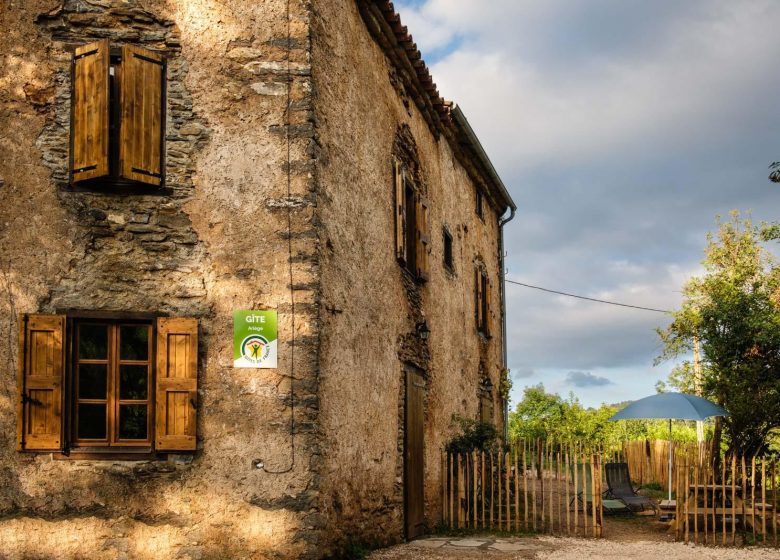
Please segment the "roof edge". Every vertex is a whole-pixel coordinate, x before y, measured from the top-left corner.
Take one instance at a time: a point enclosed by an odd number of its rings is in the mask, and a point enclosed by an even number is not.
[[[457,105],[442,98],[424,60],[406,26],[402,26],[400,16],[390,0],[356,0],[360,13],[369,32],[399,74],[405,88],[436,138],[442,135],[446,137],[456,156],[477,184],[484,183],[495,204],[501,211],[501,216],[508,208],[514,212],[517,208],[464,114]]]
[[[487,173],[509,208],[516,212],[517,207],[502,180],[498,174],[490,159],[463,112],[457,104],[453,102],[451,113],[456,124],[466,136],[472,148],[476,154]]]

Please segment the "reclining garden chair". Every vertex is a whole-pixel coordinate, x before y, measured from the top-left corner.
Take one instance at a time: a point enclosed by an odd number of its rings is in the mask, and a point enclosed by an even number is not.
[[[605,463],[605,470],[608,488],[607,493],[609,497],[621,501],[633,511],[643,511],[647,506],[657,512],[657,507],[655,503],[647,497],[639,495],[633,487],[631,482],[627,463]]]
[[[576,499],[578,503],[577,507],[588,508],[592,507],[593,498],[591,465],[588,463],[578,463],[576,471],[578,492],[570,501],[569,507],[571,507]],[[620,500],[604,499],[608,491],[605,491],[601,501],[604,515],[630,515],[634,512]],[[585,475],[585,489],[582,488],[582,475],[584,469]],[[573,464],[571,467],[571,473],[572,479],[575,475],[575,470]]]

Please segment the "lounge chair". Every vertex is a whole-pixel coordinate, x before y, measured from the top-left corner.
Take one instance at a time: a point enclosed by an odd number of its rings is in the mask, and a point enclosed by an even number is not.
[[[593,500],[591,464],[587,463],[578,463],[576,471],[577,477],[577,485],[578,491],[576,496],[572,497],[569,506],[571,507],[576,499],[578,503],[577,507],[583,507],[591,508]],[[604,491],[601,502],[604,515],[630,515],[634,513],[628,506],[619,500],[604,498],[608,491]],[[582,490],[582,482],[583,470],[585,474],[585,483],[586,489]],[[576,473],[572,464],[571,470],[572,480]]]
[[[631,482],[627,463],[608,463],[604,464],[608,488],[607,493],[610,498],[621,501],[629,508],[633,511],[643,511],[647,506],[657,512],[657,507],[655,503],[647,497],[639,495],[633,487]]]

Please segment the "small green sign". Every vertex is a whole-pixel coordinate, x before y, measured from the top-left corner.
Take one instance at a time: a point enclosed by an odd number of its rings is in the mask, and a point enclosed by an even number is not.
[[[242,310],[233,312],[234,328],[234,368],[277,368],[277,312],[269,310]]]

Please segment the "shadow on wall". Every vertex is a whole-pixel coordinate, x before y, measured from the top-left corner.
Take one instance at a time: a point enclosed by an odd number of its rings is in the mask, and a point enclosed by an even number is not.
[[[297,557],[304,552],[303,546],[295,542],[295,535],[301,528],[295,513],[282,510],[263,510],[242,501],[229,500],[215,493],[209,493],[186,497],[176,494],[175,503],[168,503],[163,489],[161,495],[154,505],[147,502],[147,510],[165,512],[159,515],[140,517],[128,512],[111,515],[99,506],[83,512],[55,512],[48,516],[24,517],[18,514],[0,519],[0,555],[42,558],[113,558],[124,555],[139,559],[154,559],[170,557],[215,558],[243,557],[267,554],[281,554]],[[197,518],[205,521],[198,523],[193,522],[195,510],[209,509],[198,513]]]

